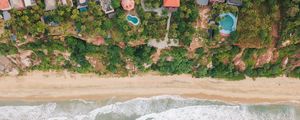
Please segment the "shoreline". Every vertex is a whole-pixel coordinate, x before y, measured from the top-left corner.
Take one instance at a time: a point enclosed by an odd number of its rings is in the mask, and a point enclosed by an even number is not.
[[[274,78],[257,78],[255,81],[250,78],[239,81],[227,81],[210,78],[193,78],[189,75],[182,75],[162,76],[152,73],[145,74],[132,77],[114,77],[100,76],[93,74],[83,74],[64,72],[50,72],[32,71],[34,72],[29,72],[22,76],[10,77],[12,76],[0,77],[0,101],[26,101],[35,102],[58,101],[72,100],[76,99],[91,100],[109,99],[115,97],[119,99],[130,99],[138,97],[147,97],[161,95],[179,95],[184,97],[199,98],[197,99],[224,101],[228,103],[247,104],[274,103],[289,103],[293,101],[297,104],[300,103],[300,80],[295,78],[280,77]]]

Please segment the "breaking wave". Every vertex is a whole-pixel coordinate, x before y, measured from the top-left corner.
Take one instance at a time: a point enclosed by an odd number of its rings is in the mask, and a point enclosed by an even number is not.
[[[76,100],[63,102],[47,103],[39,105],[18,105],[0,106],[0,120],[136,120],[134,119],[141,120],[296,120],[296,114],[297,112],[294,107],[287,105],[236,105],[228,104],[216,101],[212,101],[189,98],[183,98],[179,96],[170,96],[167,95],[163,96],[156,96],[148,98],[138,98],[122,102],[115,102],[115,100],[111,100],[98,102],[95,101],[91,102],[80,100]]]
[[[137,119],[138,120],[295,120],[294,114],[293,111],[283,111],[271,113],[272,112],[259,112],[249,111],[248,107],[234,106],[221,106],[210,105],[206,106],[191,106],[182,108],[174,109],[159,113],[154,113],[143,116]]]

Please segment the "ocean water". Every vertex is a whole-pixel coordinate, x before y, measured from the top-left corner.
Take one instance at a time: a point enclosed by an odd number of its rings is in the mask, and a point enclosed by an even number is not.
[[[59,102],[36,103],[30,102],[0,102],[0,120],[300,120],[299,114],[300,112],[300,107],[295,104],[258,104],[254,105],[244,104],[230,104],[218,101],[213,101],[190,98],[185,98],[178,96],[162,95],[164,96],[155,96],[147,98],[137,98],[125,101],[119,100],[117,98],[113,98],[105,100],[94,101],[74,100]]]

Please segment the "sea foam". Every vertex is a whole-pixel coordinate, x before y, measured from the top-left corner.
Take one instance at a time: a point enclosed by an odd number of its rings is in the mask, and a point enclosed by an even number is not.
[[[137,98],[122,102],[103,103],[107,105],[98,105],[94,100],[93,102],[77,100],[69,101],[61,103],[48,103],[40,105],[24,106],[4,106],[0,107],[0,120],[136,120],[134,119],[141,120],[297,120],[295,117],[295,110],[288,106],[264,105],[240,105],[228,104],[216,101],[201,100],[197,99],[185,98],[178,96],[163,95],[165,96],[156,96],[148,98]]]
[[[55,108],[56,108],[56,104],[54,103],[48,103],[50,104],[46,104],[37,106],[6,106],[0,107],[0,120],[44,120],[49,118],[50,116],[51,118],[51,113],[54,112]]]
[[[205,106],[191,106],[175,109],[168,110],[160,113],[154,113],[143,116],[137,119],[138,120],[296,120],[294,116],[294,112],[290,112],[272,113],[264,112],[260,111],[259,113],[257,112],[251,112],[246,108],[248,107],[236,106],[226,106],[222,105],[220,106],[212,105],[209,105]]]
[[[173,96],[165,95],[163,96],[156,96],[148,98],[137,98],[127,101],[123,102],[119,102],[96,109],[90,112],[84,119],[85,120],[104,119],[104,118],[108,120],[111,119],[133,119],[138,117],[144,115],[152,113],[160,112],[173,108],[178,108],[186,106],[204,104],[209,104],[211,103],[210,102],[194,99],[186,99],[179,96]],[[222,103],[217,103],[214,102],[210,104],[221,104]]]

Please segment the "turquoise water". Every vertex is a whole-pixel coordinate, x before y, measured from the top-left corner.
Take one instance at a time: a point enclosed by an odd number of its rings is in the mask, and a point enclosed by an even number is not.
[[[220,25],[223,27],[221,28],[229,31],[232,31],[232,28],[234,24],[234,21],[232,17],[228,15],[225,15],[220,22]]]
[[[139,24],[139,20],[137,16],[127,15],[127,20],[134,25],[138,25]]]
[[[237,18],[231,13],[224,13],[226,14],[222,14],[220,15],[221,19],[220,24],[219,26],[223,29],[220,30],[221,33],[226,34],[230,34],[231,32],[236,30]]]
[[[29,103],[23,102],[0,102],[0,120],[299,120],[299,116],[300,111],[298,106],[291,104],[268,104],[248,105],[230,104],[218,101],[212,101],[190,98],[183,98],[179,96],[173,96],[165,95],[163,96],[157,96],[146,98],[137,98],[129,100],[120,100],[117,98],[113,98],[104,100],[94,101],[75,100],[60,102],[53,102],[35,103],[33,102]]]
[[[83,7],[78,10],[81,12],[86,12],[88,10],[87,7]]]

